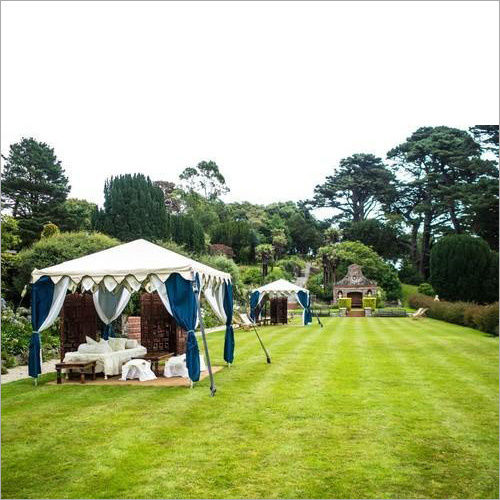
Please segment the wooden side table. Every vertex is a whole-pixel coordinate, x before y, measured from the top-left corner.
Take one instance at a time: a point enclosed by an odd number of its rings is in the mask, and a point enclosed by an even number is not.
[[[65,362],[57,363],[55,367],[57,374],[57,384],[62,384],[61,369],[68,369],[71,374],[73,369],[78,370],[80,374],[80,381],[83,385],[85,382],[85,370],[90,367],[92,371],[92,380],[96,380],[95,366],[96,368],[96,361],[89,361],[85,362]]]
[[[151,368],[155,375],[160,376],[159,369],[159,361],[163,361],[168,359],[174,355],[174,353],[168,352],[148,352],[146,355],[133,357],[132,359],[143,359],[151,362]]]

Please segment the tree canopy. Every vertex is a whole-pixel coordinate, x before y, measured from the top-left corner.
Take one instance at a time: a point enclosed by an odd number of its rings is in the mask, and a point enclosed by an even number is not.
[[[459,300],[482,303],[492,302],[498,300],[498,253],[491,250],[486,242],[480,238],[467,235],[461,235],[453,234],[440,239],[432,249],[430,263],[430,282],[440,297],[449,300]]]
[[[208,199],[214,199],[229,192],[229,188],[226,184],[225,178],[220,171],[218,165],[213,161],[202,161],[194,167],[188,167],[181,173],[179,177],[188,191],[195,191],[201,194]]]
[[[3,156],[5,163],[2,172],[2,199],[3,207],[12,210],[12,216],[18,221],[20,235],[23,245],[28,245],[40,236],[43,225],[50,221],[59,224],[64,217],[63,204],[70,189],[69,183],[61,164],[50,146],[33,138],[22,138],[20,142],[10,145],[8,157]]]
[[[358,222],[376,214],[381,205],[385,203],[392,192],[392,187],[395,180],[394,174],[388,170],[381,159],[371,154],[356,154],[341,160],[338,168],[333,175],[327,176],[324,183],[316,186],[314,191],[315,195],[312,204],[316,207],[329,207],[337,209],[341,212],[336,219]]]
[[[130,241],[140,238],[153,240],[163,238],[167,230],[167,221],[163,193],[161,189],[153,184],[150,179],[142,174],[126,174],[110,178],[106,182],[104,188],[104,207],[97,212],[94,223],[96,230],[103,232],[124,241]]]

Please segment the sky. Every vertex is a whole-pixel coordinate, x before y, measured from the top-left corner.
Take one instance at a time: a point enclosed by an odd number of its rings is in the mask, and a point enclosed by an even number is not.
[[[497,124],[499,120],[499,4],[495,2],[41,2],[1,2],[1,152],[6,156],[9,146],[25,135],[52,145],[73,186],[69,195],[102,204],[104,180],[112,175],[141,172],[156,180],[176,181],[183,169],[205,159],[217,162],[231,190],[224,200],[260,203],[309,199],[316,185],[332,174],[341,159],[355,153],[372,153],[382,157],[420,126],[445,125],[464,128],[477,124]]]

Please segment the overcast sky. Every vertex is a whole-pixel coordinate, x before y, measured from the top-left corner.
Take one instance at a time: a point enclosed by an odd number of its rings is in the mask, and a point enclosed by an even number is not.
[[[225,200],[247,200],[257,203],[306,199],[343,157],[362,152],[383,155],[421,125],[447,125],[465,128],[472,125],[498,123],[498,36],[498,2],[175,2],[36,2],[2,2],[2,154],[7,154],[9,144],[30,135],[53,146],[71,181],[71,196],[102,203],[104,179],[115,174],[141,172],[155,179],[176,181],[181,170],[202,160],[216,160],[232,191]]]

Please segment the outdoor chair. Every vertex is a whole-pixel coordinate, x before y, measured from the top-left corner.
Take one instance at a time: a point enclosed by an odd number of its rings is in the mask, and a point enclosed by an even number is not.
[[[241,328],[245,330],[249,330],[252,328],[253,324],[247,315],[248,314],[242,313],[238,313],[239,318],[240,316],[240,321],[234,321],[235,324]]]
[[[416,312],[411,315],[412,319],[418,319],[423,318],[428,309],[429,308],[419,308]]]

